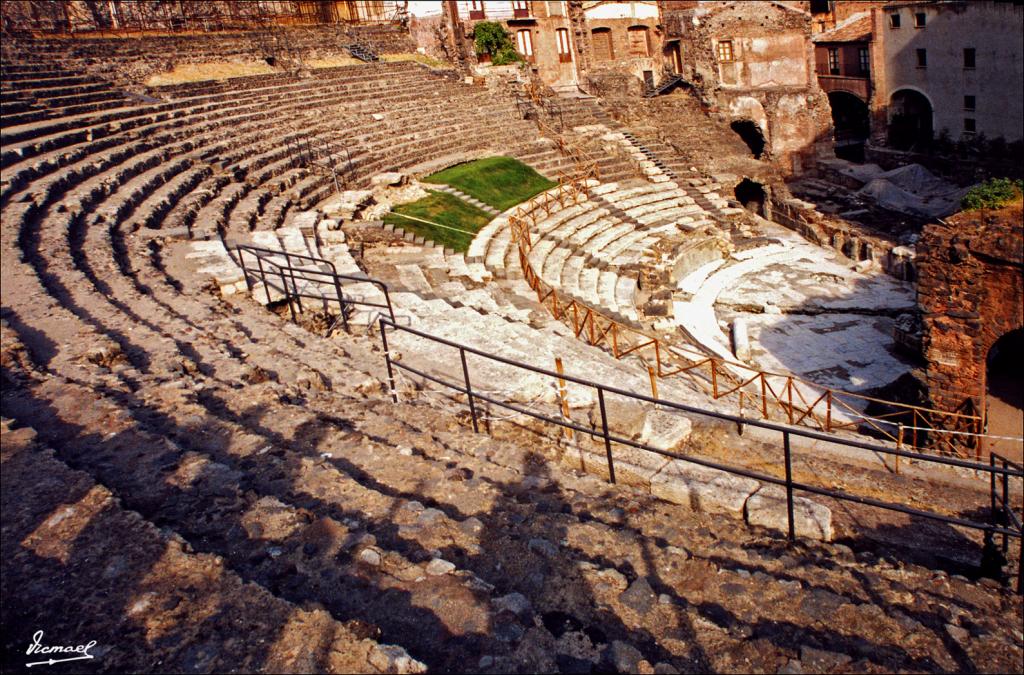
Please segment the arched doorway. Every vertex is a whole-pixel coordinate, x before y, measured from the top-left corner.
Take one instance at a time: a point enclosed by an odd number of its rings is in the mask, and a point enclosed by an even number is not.
[[[986,359],[986,404],[989,435],[996,436],[1024,437],[1024,327],[1005,334],[992,345]],[[1021,442],[989,438],[985,448],[999,453],[1015,461],[1024,461],[1024,449]]]
[[[931,142],[933,134],[933,116],[932,107],[926,96],[914,90],[902,89],[893,94],[890,101],[889,142],[891,146],[901,150],[924,149]]]
[[[760,127],[751,120],[738,120],[730,124],[731,129],[737,133],[750,149],[755,159],[761,159],[765,148],[766,142]]]
[[[753,181],[748,178],[744,178],[734,189],[734,193],[738,201],[748,210],[763,216],[765,215],[764,207],[766,200],[766,195],[763,187],[760,183]]]
[[[827,94],[832,112],[836,156],[853,161],[862,162],[864,145],[869,135],[869,119],[868,108],[865,102],[852,93],[841,91],[832,91]]]

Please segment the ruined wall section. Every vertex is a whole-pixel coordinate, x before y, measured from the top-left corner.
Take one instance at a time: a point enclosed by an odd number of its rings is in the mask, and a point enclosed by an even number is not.
[[[993,344],[1003,335],[1024,325],[1024,231],[1021,226],[1021,206],[999,212],[980,211],[958,214],[945,223],[926,226],[918,245],[918,302],[923,314],[923,345],[929,394],[933,407],[945,410],[958,410],[969,398],[977,411],[984,408],[986,387],[986,358]]]
[[[811,39],[811,16],[805,12],[769,3],[736,2],[678,12],[665,19],[682,32],[684,74],[710,106],[727,112],[734,120],[750,120],[759,127],[766,141],[766,159],[785,175],[801,173],[813,157],[829,148],[831,140],[831,111],[825,94],[819,89],[814,72],[814,54]]]
[[[662,34],[656,17],[614,18],[595,13],[587,13],[587,23],[589,30],[589,43],[591,50],[590,77],[594,78],[610,72],[628,73],[642,83],[645,71],[651,73],[654,82],[658,82],[662,78],[664,70],[661,57]],[[593,43],[596,38],[595,32],[607,31],[606,35],[610,36],[611,58],[604,58],[608,53],[597,54]],[[637,44],[645,44],[641,50],[637,50]],[[631,45],[631,39],[638,42]],[[639,40],[642,35],[646,40]]]
[[[141,85],[152,75],[173,70],[179,64],[222,62],[249,62],[270,58],[280,61],[311,59],[346,55],[345,45],[356,43],[366,46],[378,53],[408,53],[416,50],[407,29],[397,26],[359,26],[325,25],[309,27],[279,28],[255,31],[239,31],[184,35],[147,35],[139,37],[79,37],[41,38],[33,40],[31,51],[44,57],[49,53],[56,55],[69,66],[81,69],[130,89]]]

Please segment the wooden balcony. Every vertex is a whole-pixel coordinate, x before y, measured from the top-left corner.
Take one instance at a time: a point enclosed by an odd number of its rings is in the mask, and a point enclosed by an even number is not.
[[[867,77],[859,77],[835,75],[818,73],[817,77],[821,89],[826,92],[841,91],[853,94],[862,99],[865,103],[869,99],[871,90],[870,79]]]

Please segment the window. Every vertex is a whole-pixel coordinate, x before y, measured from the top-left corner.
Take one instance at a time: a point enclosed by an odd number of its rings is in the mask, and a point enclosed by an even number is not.
[[[717,46],[718,52],[718,58],[720,62],[730,62],[734,60],[733,47],[732,41],[720,41]]]
[[[560,62],[567,63],[571,62],[572,60],[568,29],[562,28],[556,29],[556,40],[558,53]]]
[[[858,49],[858,55],[859,71],[861,75],[868,76],[870,69],[869,49],[864,47]]]
[[[901,16],[897,13],[893,13],[895,14],[890,14],[890,27],[893,29],[897,29],[901,27]]]
[[[469,6],[470,20],[481,20],[485,18],[484,0],[470,0]]]
[[[547,3],[548,12],[548,16],[554,17],[557,16],[564,16],[563,2],[561,0],[557,0],[553,1],[549,0]]]
[[[828,48],[828,61],[829,73],[832,75],[840,75],[839,52],[838,48]]]
[[[974,111],[976,108],[976,97],[973,95],[964,95],[964,109],[970,111]]]
[[[964,118],[964,133],[972,134],[976,132],[976,122],[975,118]]]
[[[533,56],[532,37],[530,30],[526,29],[516,31],[517,47],[519,53],[529,59]]]
[[[926,23],[926,14],[922,12],[914,13],[914,20],[915,28],[921,28],[925,27]]]
[[[592,41],[595,60],[600,61],[607,61],[614,59],[614,53],[612,45],[611,32],[609,28],[595,28],[592,32]]]
[[[927,49],[916,49],[917,68],[927,68]]]
[[[963,48],[963,67],[966,69],[974,69],[976,66],[976,52],[975,48]]]
[[[629,55],[632,57],[648,57],[650,54],[650,50],[648,38],[648,29],[643,26],[633,26],[628,29],[628,37]]]
[[[530,16],[530,6],[528,0],[516,0],[512,3],[513,7],[513,14],[515,18],[526,18]]]

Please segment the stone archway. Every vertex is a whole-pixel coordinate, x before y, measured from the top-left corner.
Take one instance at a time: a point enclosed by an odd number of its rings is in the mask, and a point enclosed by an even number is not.
[[[891,146],[903,150],[918,149],[930,143],[933,136],[933,108],[928,98],[922,93],[912,89],[902,89],[893,93],[890,100],[888,141]]]
[[[737,200],[748,210],[758,214],[765,217],[765,204],[767,201],[767,196],[763,185],[748,178],[744,178],[734,189],[734,193]]]
[[[1024,328],[1019,328],[1003,335],[990,348],[986,359],[984,401],[984,408],[987,414],[987,432],[993,436],[1024,437]],[[1003,439],[990,439],[985,448],[1004,455],[1015,461],[1024,461],[1024,450],[1020,443]]]
[[[731,129],[736,132],[748,147],[755,159],[761,159],[764,153],[766,145],[765,139],[760,127],[751,120],[737,120],[730,124]]]
[[[992,351],[1003,337],[1024,328],[1024,235],[1019,224],[1021,215],[1018,207],[995,215],[989,211],[964,212],[939,223],[926,226],[917,247],[918,279],[918,301],[923,317],[922,351],[925,362],[928,396],[932,407],[940,411],[982,413],[986,406],[988,365]]]
[[[851,93],[839,90],[828,92],[828,99],[831,107],[834,132],[834,145],[836,156],[854,161],[863,161],[863,147],[870,133],[869,113],[867,104],[857,96]]]

